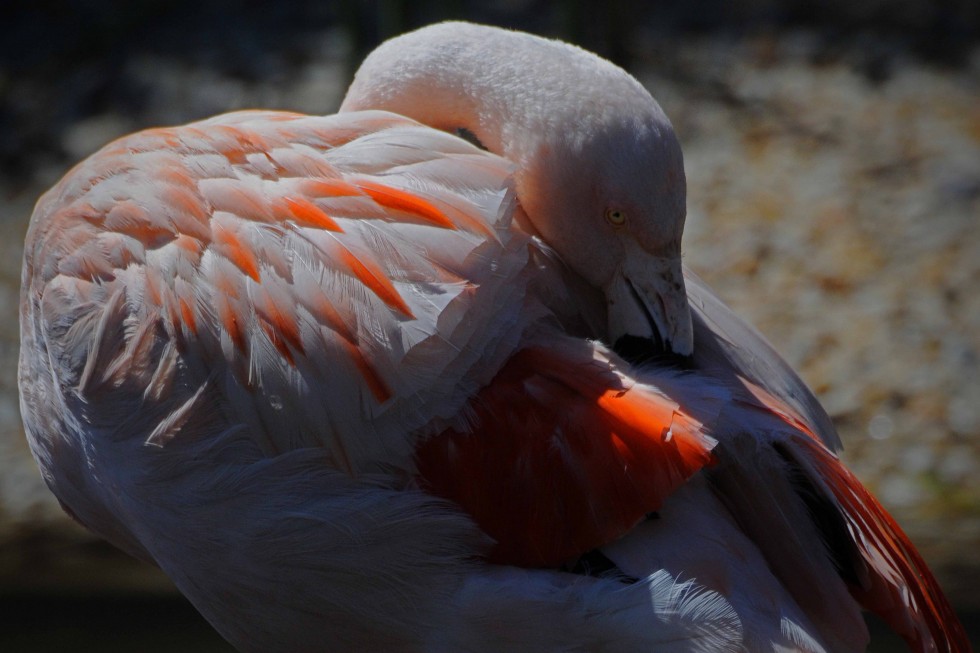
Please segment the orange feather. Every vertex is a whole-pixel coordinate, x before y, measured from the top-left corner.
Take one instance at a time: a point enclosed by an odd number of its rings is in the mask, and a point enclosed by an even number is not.
[[[288,211],[287,215],[293,219],[301,226],[312,227],[337,232],[343,232],[342,228],[324,211],[308,199],[301,198],[284,197],[283,201]]]
[[[853,597],[865,607],[879,616],[915,650],[925,652],[934,650],[954,652],[971,650],[966,633],[925,562],[902,529],[858,479],[828,450],[812,438],[802,434],[793,440],[808,455],[807,460],[817,471],[838,502],[859,551],[868,567],[870,578],[863,586],[853,585],[849,588]]]
[[[365,180],[357,181],[357,186],[381,206],[415,215],[434,225],[450,229],[456,229],[455,224],[439,209],[432,203],[406,191]]]
[[[762,388],[746,381],[746,387],[761,405],[798,431],[791,439],[804,458],[836,500],[855,544],[869,572],[861,584],[850,584],[850,594],[864,607],[879,616],[915,650],[924,652],[937,650],[951,652],[970,651],[971,646],[962,625],[925,562],[903,530],[879,502],[821,441],[800,416],[785,403]]]
[[[376,400],[380,403],[386,402],[392,395],[391,390],[382,378],[355,344],[343,338],[340,341],[352,359],[355,365],[368,385],[369,388]]]
[[[261,288],[254,295],[254,305],[257,313],[260,318],[260,324],[272,342],[282,354],[290,363],[294,365],[294,358],[285,343],[303,354],[304,350],[298,325],[289,308],[281,304],[271,292]]]
[[[255,281],[260,281],[258,261],[255,255],[247,245],[230,229],[217,222],[212,221],[212,231],[214,238],[215,249],[222,255],[230,261],[240,270]]]
[[[682,413],[675,403],[645,386],[622,387],[616,375],[594,360],[570,360],[560,351],[537,348],[519,351],[470,404],[472,429],[449,429],[426,441],[416,452],[421,485],[436,495],[456,501],[497,542],[490,559],[505,564],[546,567],[563,564],[596,547],[622,536],[648,513],[658,510],[667,496],[711,460],[712,441],[703,434],[700,423]]]
[[[407,317],[414,318],[413,314],[383,270],[373,262],[359,258],[351,251],[341,245],[338,249],[338,257],[351,272],[355,276],[366,286],[389,306],[397,310]]]

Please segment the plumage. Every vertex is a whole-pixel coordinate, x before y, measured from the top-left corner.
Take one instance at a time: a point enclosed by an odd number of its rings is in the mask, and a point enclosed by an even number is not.
[[[248,111],[120,138],[76,167],[37,203],[24,252],[20,386],[27,437],[47,483],[73,518],[123,549],[162,568],[219,632],[242,651],[860,651],[867,645],[861,606],[877,612],[918,651],[966,651],[970,645],[935,581],[897,524],[836,458],[837,435],[816,399],[774,350],[679,262],[685,188],[679,144],[657,103],[628,74],[577,48],[499,29],[452,23],[426,28],[385,44],[365,62],[337,116]]]

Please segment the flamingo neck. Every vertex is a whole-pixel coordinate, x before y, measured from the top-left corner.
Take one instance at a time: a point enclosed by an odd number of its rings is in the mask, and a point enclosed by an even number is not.
[[[341,107],[341,111],[376,109],[389,110],[442,130],[471,132],[485,148],[516,163],[519,186],[521,171],[533,169],[535,162],[585,143],[596,126],[635,114],[635,106],[657,107],[655,102],[636,80],[614,65],[575,46],[523,34],[463,23],[444,23],[422,29],[388,41],[372,53],[361,66]]]

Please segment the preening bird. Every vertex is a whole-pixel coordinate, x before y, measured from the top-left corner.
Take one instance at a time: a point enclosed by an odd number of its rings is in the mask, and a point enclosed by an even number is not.
[[[623,70],[574,46],[490,27],[448,22],[394,38],[366,58],[336,116],[250,111],[124,137],[78,165],[37,204],[26,240],[22,295],[21,406],[29,441],[45,479],[69,515],[122,549],[161,568],[218,631],[242,652],[382,651],[862,651],[868,643],[862,607],[879,615],[917,651],[967,651],[970,643],[936,582],[902,530],[834,454],[840,444],[826,413],[784,361],[680,262],[686,193],[681,150],[668,119],[648,92]]]

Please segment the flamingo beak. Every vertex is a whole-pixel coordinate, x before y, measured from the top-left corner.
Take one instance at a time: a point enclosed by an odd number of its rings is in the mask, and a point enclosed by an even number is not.
[[[655,257],[638,248],[629,252],[621,269],[604,289],[608,305],[608,326],[610,341],[614,343],[624,336],[632,336],[661,342],[665,349],[681,356],[690,356],[693,352],[693,331],[691,314],[686,291],[680,257]]]

